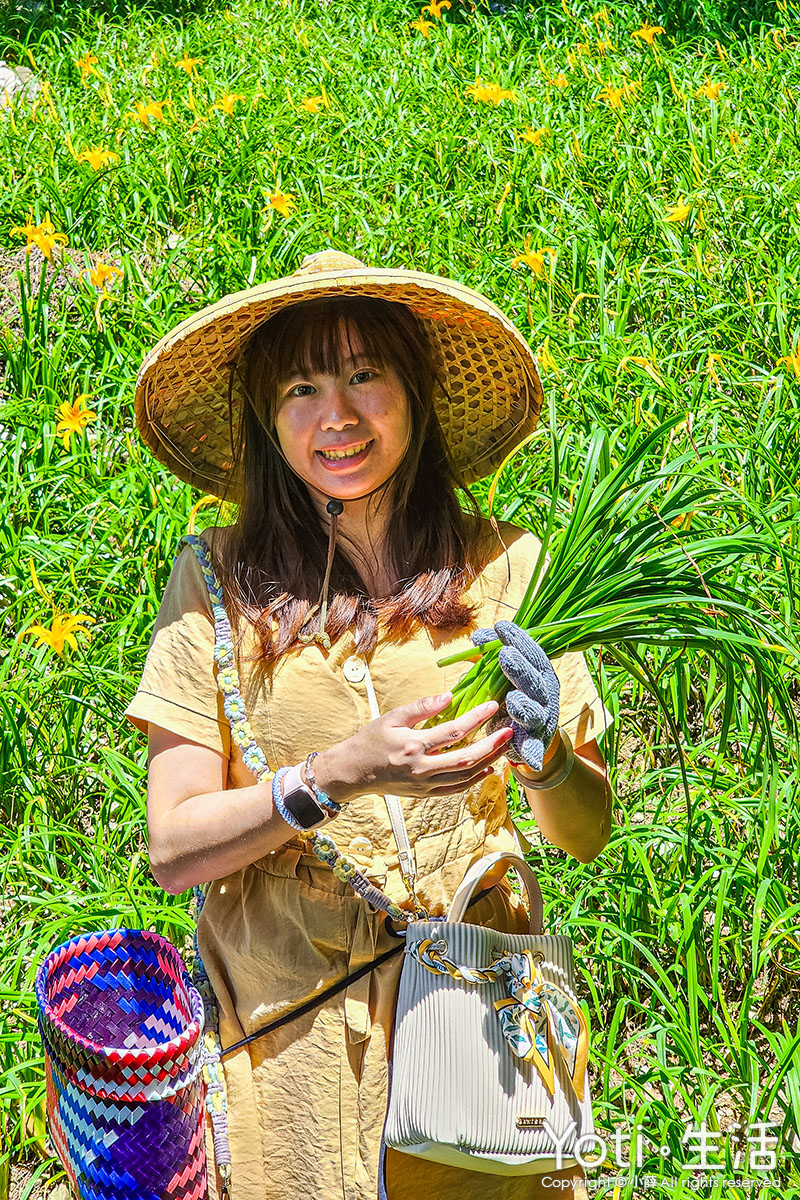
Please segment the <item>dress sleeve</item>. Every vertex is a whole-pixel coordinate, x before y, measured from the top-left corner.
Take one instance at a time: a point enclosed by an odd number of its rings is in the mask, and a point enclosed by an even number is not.
[[[138,730],[146,733],[149,722],[230,757],[230,730],[217,685],[213,654],[215,640],[212,610],[205,582],[194,552],[186,545],[176,560],[167,584],[151,638],[143,672],[136,692],[124,714]]]
[[[569,651],[551,660],[560,682],[560,711],[559,724],[566,729],[574,746],[578,747],[596,738],[612,725],[613,718],[603,703],[589,669],[584,654],[579,651]],[[528,531],[521,531],[517,528],[502,522],[503,532],[509,543],[509,559],[508,572],[512,580],[511,595],[517,608],[520,603],[535,568],[541,548],[540,540]],[[513,612],[509,612],[505,619],[512,619]]]

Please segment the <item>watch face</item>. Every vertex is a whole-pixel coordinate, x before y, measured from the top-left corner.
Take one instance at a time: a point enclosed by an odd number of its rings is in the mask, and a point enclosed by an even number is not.
[[[316,801],[314,797],[304,788],[298,788],[283,797],[283,803],[286,808],[304,829],[309,829],[318,824],[325,819],[326,813]]]

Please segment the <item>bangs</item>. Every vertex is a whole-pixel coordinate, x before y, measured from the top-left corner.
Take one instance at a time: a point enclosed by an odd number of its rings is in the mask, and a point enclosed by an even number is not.
[[[411,363],[417,363],[424,356],[419,327],[413,314],[405,305],[372,297],[342,296],[309,300],[284,308],[256,331],[250,362],[261,379],[263,400],[267,403],[270,418],[274,420],[277,408],[279,383],[293,375],[338,374],[343,370],[349,357],[354,358],[357,352],[384,369],[393,365],[406,385],[418,385]]]
[[[289,310],[289,318],[278,348],[275,365],[278,379],[297,373],[337,374],[344,366],[348,356],[352,357],[360,341],[362,353],[386,366],[386,331],[369,311],[357,313],[346,303],[325,300],[324,307],[309,320],[309,314],[301,312],[299,306]]]

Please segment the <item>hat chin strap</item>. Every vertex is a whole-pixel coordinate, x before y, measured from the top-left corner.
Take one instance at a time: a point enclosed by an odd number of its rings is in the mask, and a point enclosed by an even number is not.
[[[303,622],[304,626],[319,610],[321,613],[320,630],[309,634],[298,633],[297,640],[304,645],[317,640],[325,649],[330,649],[331,645],[329,636],[324,629],[327,613],[329,584],[335,548],[338,519],[343,511],[345,502],[337,498],[331,498],[325,508],[330,517],[328,547],[325,573],[319,601],[310,609]],[[271,430],[262,425],[279,454],[291,471],[307,486],[307,482],[289,462]],[[365,500],[385,486],[385,481],[361,496],[348,498],[352,500]]]

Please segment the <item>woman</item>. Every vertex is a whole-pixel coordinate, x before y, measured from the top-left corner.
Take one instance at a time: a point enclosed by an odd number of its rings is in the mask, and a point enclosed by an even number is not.
[[[410,271],[373,270],[332,250],[308,257],[293,275],[227,299],[177,327],[145,360],[136,394],[139,428],[156,455],[182,478],[239,502],[237,523],[204,532],[235,634],[236,657],[251,728],[275,778],[256,783],[230,730],[214,664],[214,631],[206,584],[192,548],[179,554],[162,601],[140,687],[126,714],[149,738],[148,824],[153,875],[168,892],[208,883],[197,941],[219,1005],[221,1046],[228,1047],[301,1005],[396,945],[383,917],[312,856],[296,827],[325,821],[338,847],[396,904],[442,914],[469,864],[487,852],[519,846],[504,800],[511,757],[544,837],[588,862],[609,838],[610,795],[595,732],[608,720],[580,654],[567,654],[556,664],[561,696],[552,713],[554,671],[545,661],[534,703],[518,692],[517,721],[490,703],[434,728],[417,728],[445,707],[464,664],[439,669],[436,659],[471,646],[470,632],[514,615],[535,565],[540,543],[529,533],[503,522],[498,536],[464,485],[490,472],[535,424],[542,398],[535,362],[519,333],[488,300],[451,281]],[[387,1050],[400,963],[396,955],[333,998],[232,1053],[225,1061],[233,1200],[291,1200],[300,1195],[375,1200],[387,1089]],[[389,1151],[384,1165],[387,1196],[506,1200],[551,1194],[546,1181],[483,1176]],[[470,920],[513,932],[526,927],[522,905],[503,880],[471,909]],[[412,852],[399,853],[383,796],[400,795]],[[567,760],[567,727],[576,750],[571,771]],[[493,716],[495,729],[477,732]]]

